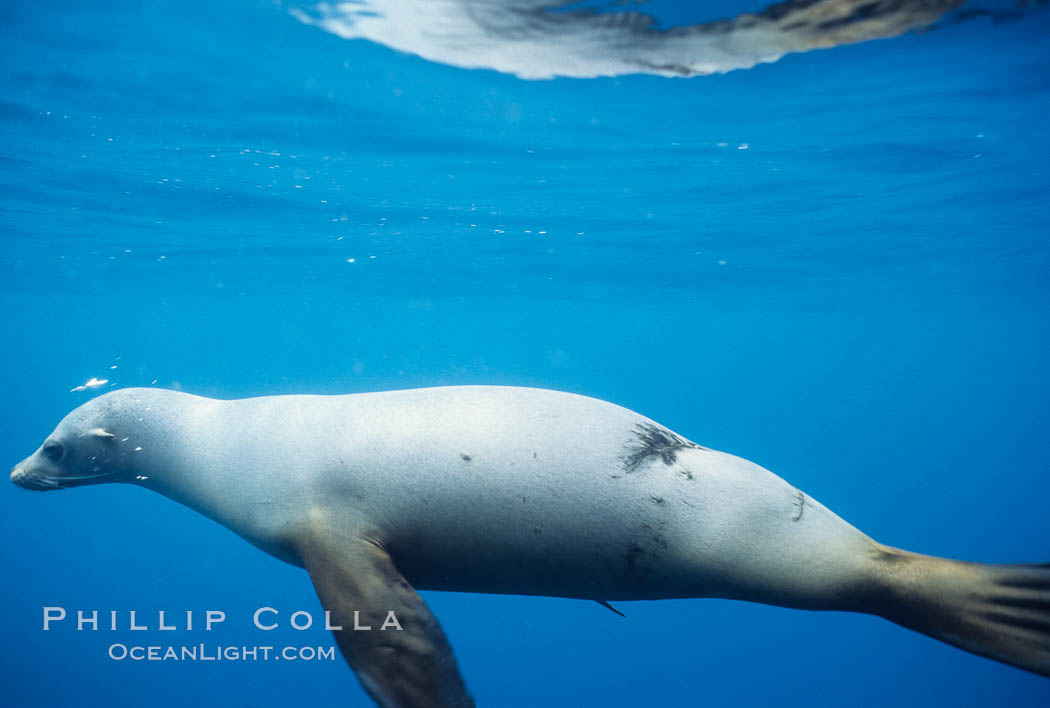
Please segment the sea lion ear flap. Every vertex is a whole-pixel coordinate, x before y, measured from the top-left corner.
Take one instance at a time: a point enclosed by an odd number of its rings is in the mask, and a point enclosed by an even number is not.
[[[86,434],[97,438],[107,440],[111,440],[115,438],[115,435],[101,428],[96,427],[88,430]]]

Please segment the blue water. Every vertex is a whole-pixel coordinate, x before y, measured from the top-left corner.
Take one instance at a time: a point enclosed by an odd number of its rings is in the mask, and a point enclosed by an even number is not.
[[[929,33],[800,55],[748,71],[684,80],[644,77],[528,82],[498,73],[437,65],[364,42],[348,42],[297,22],[280,3],[146,2],[6,3],[0,11],[0,308],[4,322],[0,458],[12,465],[34,450],[65,413],[96,393],[69,391],[94,376],[118,386],[155,385],[220,397],[303,392],[341,393],[448,384],[511,384],[557,388],[611,400],[647,415],[705,445],[739,454],[774,470],[880,541],[925,553],[992,562],[1050,561],[1047,425],[1050,420],[1050,249],[1047,12],[1006,23],[966,22]],[[0,706],[364,706],[370,703],[343,661],[147,663],[107,659],[112,642],[332,645],[323,629],[290,630],[291,611],[321,612],[308,578],[191,511],[141,489],[104,485],[51,494],[0,486]],[[454,647],[479,706],[968,706],[1048,704],[1050,681],[960,651],[876,618],[708,600],[622,603],[625,620],[590,602],[426,592]],[[152,615],[150,632],[41,630],[42,606]],[[226,610],[229,620],[213,633],[155,630],[156,610]],[[264,637],[250,627],[251,611],[266,605],[282,609],[282,628]]]

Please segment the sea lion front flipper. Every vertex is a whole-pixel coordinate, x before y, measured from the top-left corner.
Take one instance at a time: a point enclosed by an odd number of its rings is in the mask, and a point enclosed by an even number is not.
[[[474,704],[459,674],[451,648],[437,621],[420,596],[403,577],[382,545],[371,538],[361,537],[342,545],[315,540],[303,545],[301,556],[323,606],[330,614],[332,627],[342,627],[333,632],[342,653],[368,693],[382,708],[473,708]],[[392,611],[400,628],[390,625],[389,618]],[[372,628],[354,630],[355,626]]]

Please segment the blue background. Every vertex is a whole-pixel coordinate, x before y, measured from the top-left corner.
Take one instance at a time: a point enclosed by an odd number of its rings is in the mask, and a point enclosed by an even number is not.
[[[65,413],[94,394],[69,391],[94,375],[120,385],[157,385],[222,397],[301,392],[340,393],[447,384],[492,383],[543,386],[588,394],[628,406],[705,445],[740,454],[777,472],[882,542],[932,554],[995,562],[1049,561],[1047,421],[1050,417],[1048,191],[1050,75],[1045,11],[1010,23],[968,22],[930,33],[806,54],[744,72],[687,80],[640,77],[536,82],[437,65],[364,42],[348,42],[299,23],[278,3],[7,3],[0,11],[0,230],[0,309],[4,323],[0,457],[11,466],[34,450]],[[110,642],[331,645],[323,630],[264,635],[248,627],[256,606],[320,611],[306,574],[260,553],[224,529],[157,495],[115,485],[42,495],[0,486],[0,706],[364,706],[368,701],[344,663],[130,663],[105,658]],[[428,593],[480,706],[1046,705],[1050,681],[964,653],[875,618],[707,600],[623,603],[626,621],[591,602]],[[211,633],[40,631],[43,605],[106,610],[227,610],[224,628]],[[665,19],[697,10],[664,2]]]

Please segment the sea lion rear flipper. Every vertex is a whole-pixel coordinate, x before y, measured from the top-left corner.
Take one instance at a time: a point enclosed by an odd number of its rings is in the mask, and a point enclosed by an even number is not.
[[[451,648],[436,619],[419,595],[403,577],[382,545],[370,538],[356,538],[348,545],[315,541],[302,549],[302,559],[324,608],[331,613],[331,627],[342,627],[333,632],[342,653],[366,690],[379,705],[385,708],[471,708],[475,705],[459,674]],[[389,620],[391,611],[401,629],[392,625]],[[368,626],[371,630],[353,629]]]
[[[959,561],[922,555],[882,546],[876,557],[880,565],[879,581],[866,589],[867,612],[880,615],[896,623],[971,652],[1050,678],[1050,564],[1018,565],[995,565]]]

